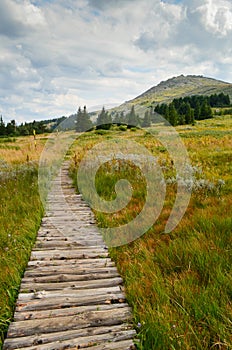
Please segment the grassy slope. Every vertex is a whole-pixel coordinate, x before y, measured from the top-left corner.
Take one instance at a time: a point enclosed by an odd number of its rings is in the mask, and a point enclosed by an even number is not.
[[[174,98],[178,98],[191,95],[211,95],[211,94],[224,92],[224,93],[229,95],[232,101],[232,84],[230,84],[220,81],[214,79],[196,76],[180,76],[173,78],[169,79],[148,90],[142,94],[130,101],[126,102],[120,106],[113,109],[119,111],[124,111],[128,112],[133,104],[134,105],[137,113],[141,113],[143,115],[147,107],[161,103],[170,103]]]
[[[230,116],[200,122],[194,127],[183,126],[178,128],[186,145],[193,164],[202,167],[203,172],[200,176],[207,179],[216,184],[218,179],[226,181],[226,185],[221,191],[205,189],[200,190],[193,194],[187,211],[182,221],[176,229],[169,234],[164,234],[164,226],[171,210],[175,192],[175,185],[169,185],[164,208],[158,220],[150,230],[139,239],[127,246],[111,249],[111,254],[124,278],[128,300],[133,307],[135,324],[138,329],[140,341],[140,349],[231,349],[232,345],[231,335],[232,331],[231,321],[232,311],[231,299],[232,295],[231,254],[231,226],[232,182],[231,173],[232,147],[231,140],[232,120]],[[139,211],[144,197],[144,191],[141,187],[141,178],[136,182],[136,176],[132,171],[131,175],[135,188],[135,196],[126,211],[122,211],[113,215],[108,215],[96,212],[99,225],[104,227],[124,222],[123,214],[130,221],[135,212]],[[141,131],[135,132],[127,132],[121,134],[123,138],[129,138],[143,143],[166,164],[167,172],[171,174],[173,169],[164,149],[155,143],[153,138]],[[97,135],[92,132],[79,139],[76,148],[76,159],[81,158],[84,152],[103,138],[112,138],[119,136],[119,132],[109,132],[102,136]],[[109,175],[116,181],[121,174],[106,173],[106,168],[98,173],[97,187],[100,193],[107,199],[112,198],[112,187],[107,187]]]

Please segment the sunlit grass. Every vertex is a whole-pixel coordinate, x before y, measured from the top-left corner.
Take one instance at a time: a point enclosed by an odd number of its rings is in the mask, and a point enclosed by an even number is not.
[[[48,136],[46,135],[38,135],[34,141],[34,136],[18,137],[5,137],[7,138],[1,137],[0,140],[0,159],[12,164],[12,163],[17,164],[23,163],[29,161],[34,161],[34,160],[38,161],[41,153],[47,140]]]
[[[188,208],[182,220],[176,229],[168,234],[163,232],[172,208],[176,192],[175,183],[168,185],[164,206],[159,218],[150,230],[141,237],[128,245],[111,249],[111,255],[124,279],[128,301],[133,308],[134,322],[138,332],[138,347],[143,350],[160,349],[232,349],[232,276],[231,272],[232,254],[231,216],[232,195],[231,167],[232,153],[231,140],[232,118],[227,116],[199,122],[193,127],[178,127],[189,154],[192,164],[202,171],[199,176],[206,182],[206,187],[193,192]],[[164,165],[165,179],[175,175],[169,155],[163,146],[153,136],[141,130],[133,133],[115,131],[113,136],[111,131],[103,135],[97,135],[93,132],[79,138],[72,149],[76,149],[75,162],[71,166],[73,174],[82,156],[96,143],[115,136],[135,140],[145,145],[159,159],[159,163]],[[134,174],[129,177],[134,186],[135,195],[125,210],[111,215],[95,212],[99,225],[103,227],[118,225],[132,219],[141,208],[145,194],[144,185]],[[105,173],[103,166],[96,180],[96,187],[99,193],[109,200],[115,197],[113,185],[121,175]],[[217,183],[223,183],[222,187],[217,187]]]
[[[46,139],[45,134],[43,139],[41,135],[35,146],[33,137],[0,138],[0,243],[0,253],[1,257],[0,262],[0,348],[2,348],[2,343],[9,324],[12,319],[20,281],[29,258],[31,249],[33,245],[43,212],[38,191],[38,161]]]

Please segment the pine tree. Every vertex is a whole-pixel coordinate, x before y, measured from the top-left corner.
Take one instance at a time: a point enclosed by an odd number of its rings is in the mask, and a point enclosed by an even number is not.
[[[135,110],[133,105],[131,109],[131,110],[127,116],[128,120],[128,128],[135,127],[139,125],[140,123],[138,115],[135,114]]]
[[[163,115],[165,119],[169,122],[170,120],[169,106],[166,104],[164,104],[163,111],[162,115]]]
[[[126,118],[123,111],[121,112],[119,113],[121,114],[117,113],[116,114],[114,118],[114,121],[112,121],[118,125],[127,124],[126,119]]]
[[[171,103],[169,106],[169,121],[172,126],[176,126],[178,123],[178,115],[174,105],[174,103]]]
[[[11,120],[8,124],[7,122],[6,130],[6,134],[9,135],[15,135],[16,133],[16,124],[15,120]]]
[[[194,113],[195,119],[199,120],[200,118],[201,108],[200,103],[201,102],[197,101],[194,109]]]
[[[186,107],[185,120],[186,124],[191,124],[192,122],[192,110],[189,102],[186,103]]]
[[[97,120],[97,124],[96,129],[100,129],[109,130],[112,124],[112,119],[110,114],[106,111],[104,107],[103,106],[102,110],[98,116]]]
[[[142,127],[150,127],[151,125],[151,115],[150,111],[146,111],[144,117],[144,118],[142,122]]]
[[[201,106],[200,113],[200,119],[202,119],[211,118],[212,116],[212,112],[211,108],[208,103],[206,99],[205,99],[202,104]]]
[[[76,121],[76,131],[79,132],[83,132],[91,130],[93,128],[93,124],[92,121],[91,121],[86,109],[86,106],[84,106],[83,112],[80,107],[78,109]]]
[[[6,127],[4,122],[2,116],[0,118],[0,135],[5,135],[6,133]]]

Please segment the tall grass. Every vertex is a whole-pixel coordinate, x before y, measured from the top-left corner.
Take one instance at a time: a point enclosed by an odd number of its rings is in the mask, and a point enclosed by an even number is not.
[[[23,163],[16,165],[12,165],[0,159],[0,223],[0,253],[1,257],[0,262],[0,350],[9,324],[12,319],[16,300],[21,279],[29,258],[31,249],[33,245],[43,212],[37,186],[37,181],[38,167],[36,163],[32,162]]]
[[[116,137],[130,138],[144,144],[154,154],[159,156],[168,183],[165,203],[159,218],[146,234],[128,245],[109,250],[125,282],[127,298],[133,309],[135,327],[138,331],[138,346],[139,350],[163,349],[181,350],[204,349],[232,349],[232,275],[231,271],[232,257],[231,210],[232,202],[231,159],[231,138],[227,135],[231,124],[224,119],[216,134],[210,131],[223,119],[215,120],[197,124],[191,133],[180,126],[180,131],[188,136],[183,138],[195,169],[200,169],[199,174],[195,176],[192,197],[184,217],[176,229],[168,234],[164,232],[165,225],[171,211],[176,192],[175,181],[171,180],[176,176],[166,150],[147,134],[140,131],[133,134],[127,131],[120,134],[115,130]],[[133,187],[134,195],[131,201],[125,209],[112,215],[95,212],[100,227],[116,226],[131,220],[143,205],[145,193],[144,184],[139,173],[130,172],[126,167],[120,172],[111,173],[108,164],[98,171],[96,179],[96,186],[98,193],[108,200],[115,198],[114,185],[120,176],[129,179]],[[112,136],[110,132],[105,135],[97,135],[93,132],[78,139],[71,169],[74,179],[78,167],[78,163],[85,152],[94,144]]]

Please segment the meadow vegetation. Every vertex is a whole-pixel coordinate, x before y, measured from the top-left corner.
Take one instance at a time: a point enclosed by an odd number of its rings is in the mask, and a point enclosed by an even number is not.
[[[117,138],[135,141],[145,146],[157,159],[162,169],[167,185],[166,195],[163,209],[157,221],[142,237],[127,245],[110,249],[110,253],[124,279],[127,299],[133,309],[134,325],[138,332],[138,350],[163,349],[182,350],[203,349],[232,349],[232,276],[231,272],[232,252],[231,246],[232,240],[231,232],[232,182],[231,172],[232,156],[232,119],[231,115],[221,115],[208,120],[197,121],[194,126],[183,125],[176,128],[181,136],[191,158],[191,166],[186,169],[186,177],[182,179],[184,186],[193,192],[188,208],[182,220],[173,232],[165,233],[164,228],[174,203],[176,193],[177,175],[171,159],[165,147],[155,137],[158,125],[154,126],[147,130],[135,128],[129,129],[123,126],[115,126],[109,130],[93,130],[78,136],[69,152],[71,160],[70,173],[75,181],[80,160],[96,143]],[[47,135],[41,135],[37,140],[35,148],[33,136],[0,138],[0,189],[1,193],[0,210],[0,250],[1,254],[0,267],[0,347],[13,313],[19,285],[33,245],[43,212],[38,190],[37,178],[39,157],[47,139]],[[94,211],[100,227],[117,226],[131,221],[141,210],[146,200],[146,181],[139,169],[131,163],[114,160],[114,163],[108,162],[97,171],[96,186],[99,194],[106,200],[113,200],[116,195],[114,188],[116,182],[121,178],[128,178],[133,188],[133,196],[127,207],[116,213],[110,214]]]
[[[1,257],[0,262],[0,348],[2,348],[3,339],[12,318],[21,278],[28,261],[30,254],[43,213],[37,186],[38,162],[39,157],[46,139],[46,134],[42,138],[37,140],[36,147],[33,137],[0,138],[0,193],[1,197],[0,204],[0,253]]]
[[[190,182],[188,176],[182,180],[192,193],[188,208],[181,222],[172,233],[165,233],[164,229],[175,199],[177,176],[172,162],[164,146],[153,137],[157,127],[153,126],[153,135],[141,129],[131,130],[122,130],[117,127],[103,133],[92,131],[79,136],[71,151],[73,161],[70,170],[75,182],[79,162],[87,151],[101,141],[117,138],[131,139],[145,145],[158,160],[162,168],[167,185],[166,195],[163,209],[157,221],[142,237],[127,245],[109,250],[125,282],[127,299],[133,309],[134,324],[138,331],[138,346],[139,350],[164,349],[232,349],[232,276],[231,272],[232,254],[231,246],[232,242],[231,228],[232,184],[231,170],[232,158],[232,120],[231,116],[220,116],[209,120],[199,121],[193,126],[181,126],[177,127],[191,159],[191,165],[186,171],[192,174]],[[94,211],[100,227],[117,226],[129,222],[140,212],[146,199],[146,191],[145,180],[135,166],[118,161],[117,167],[115,163],[107,162],[97,171],[96,186],[98,193],[106,200],[115,199],[114,185],[121,178],[127,178],[133,187],[133,197],[127,207],[116,213],[110,214]]]

